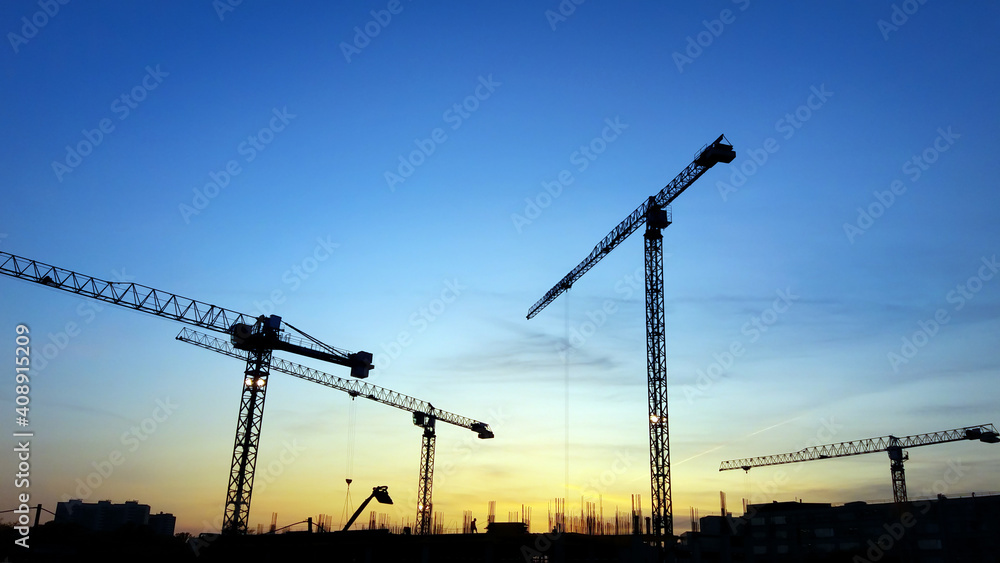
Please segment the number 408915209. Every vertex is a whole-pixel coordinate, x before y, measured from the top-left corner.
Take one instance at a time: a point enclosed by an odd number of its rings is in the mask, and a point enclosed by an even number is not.
[[[28,395],[30,390],[29,380],[30,358],[30,330],[26,325],[20,324],[16,326],[15,351],[15,378],[16,406],[15,410],[18,416],[16,421],[19,426],[27,426],[30,399]]]

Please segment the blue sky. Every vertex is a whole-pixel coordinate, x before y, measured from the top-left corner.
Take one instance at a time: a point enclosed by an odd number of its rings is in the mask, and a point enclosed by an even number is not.
[[[721,460],[796,450],[820,437],[832,441],[927,432],[996,421],[1000,280],[997,275],[997,165],[998,8],[992,3],[845,2],[833,5],[714,1],[679,8],[651,2],[504,2],[469,6],[428,2],[284,3],[247,1],[223,12],[213,2],[62,4],[17,1],[0,6],[3,31],[4,206],[0,207],[0,250],[100,277],[129,280],[240,311],[276,314],[333,346],[377,354],[371,381],[493,425],[497,438],[483,443],[459,428],[439,428],[435,505],[450,526],[496,499],[499,515],[528,503],[541,522],[549,500],[569,494],[571,507],[601,494],[607,513],[648,492],[641,237],[630,238],[538,317],[526,321],[525,312],[623,218],[690,163],[696,150],[724,133],[737,149],[736,161],[711,170],[676,200],[664,238],[674,513],[682,530],[688,505],[717,511],[718,491],[764,499],[840,502],[891,497],[886,459],[875,455],[801,466],[776,492],[758,493],[777,473],[763,468],[746,477],[716,471]],[[52,506],[118,450],[125,460],[90,493],[90,499],[137,499],[178,516],[178,529],[200,532],[221,516],[242,376],[239,362],[176,342],[178,324],[9,279],[3,280],[0,316],[12,336],[17,322],[30,325],[36,347],[59,348],[32,379],[33,498]],[[258,474],[250,524],[342,512],[345,476],[361,491],[385,483],[403,499],[415,497],[420,436],[405,412],[359,403],[352,476],[347,474],[349,397],[293,378],[274,376],[268,396],[259,463],[275,470]],[[915,449],[907,466],[911,497],[931,490],[957,459],[970,469],[947,492],[1000,491],[998,451],[971,442]],[[121,437],[168,399],[178,406],[133,451]],[[413,520],[412,502],[397,502],[394,518]],[[0,360],[13,363],[13,335]],[[0,395],[13,407],[12,383]]]

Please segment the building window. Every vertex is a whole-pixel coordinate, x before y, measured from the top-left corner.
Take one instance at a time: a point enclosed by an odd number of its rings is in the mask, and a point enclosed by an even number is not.
[[[860,548],[861,544],[857,542],[843,542],[839,544],[840,550],[845,551],[855,550]]]
[[[942,545],[940,539],[919,539],[918,542],[918,548],[921,550],[938,550],[942,549]]]

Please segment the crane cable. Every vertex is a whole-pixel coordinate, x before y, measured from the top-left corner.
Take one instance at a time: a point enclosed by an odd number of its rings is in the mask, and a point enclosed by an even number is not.
[[[345,477],[349,480],[353,478],[354,464],[354,456],[356,439],[357,413],[357,403],[354,396],[352,396],[348,414],[347,439],[346,466],[345,470],[346,474]]]
[[[565,348],[564,359],[565,412],[565,450],[564,454],[565,458],[565,499],[569,500],[570,466],[570,368],[570,361],[569,357],[571,348],[569,332],[570,318],[570,293],[567,289],[565,298],[564,337],[564,344]]]
[[[744,512],[745,514],[751,502],[752,486],[751,479],[749,476],[749,470],[745,470],[744,483],[744,500],[743,505]]]
[[[345,481],[347,485],[347,489],[344,507],[342,511],[341,522],[341,528],[353,513],[353,503],[351,502],[350,487],[353,480],[355,439],[356,432],[357,404],[355,400],[355,396],[352,395],[348,415],[346,466],[345,470],[346,474]]]

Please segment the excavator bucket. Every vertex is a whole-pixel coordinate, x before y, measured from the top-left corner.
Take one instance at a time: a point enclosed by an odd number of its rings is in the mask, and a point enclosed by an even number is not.
[[[393,504],[392,500],[389,496],[387,491],[387,487],[384,486],[373,489],[373,495],[376,501],[383,504]]]

